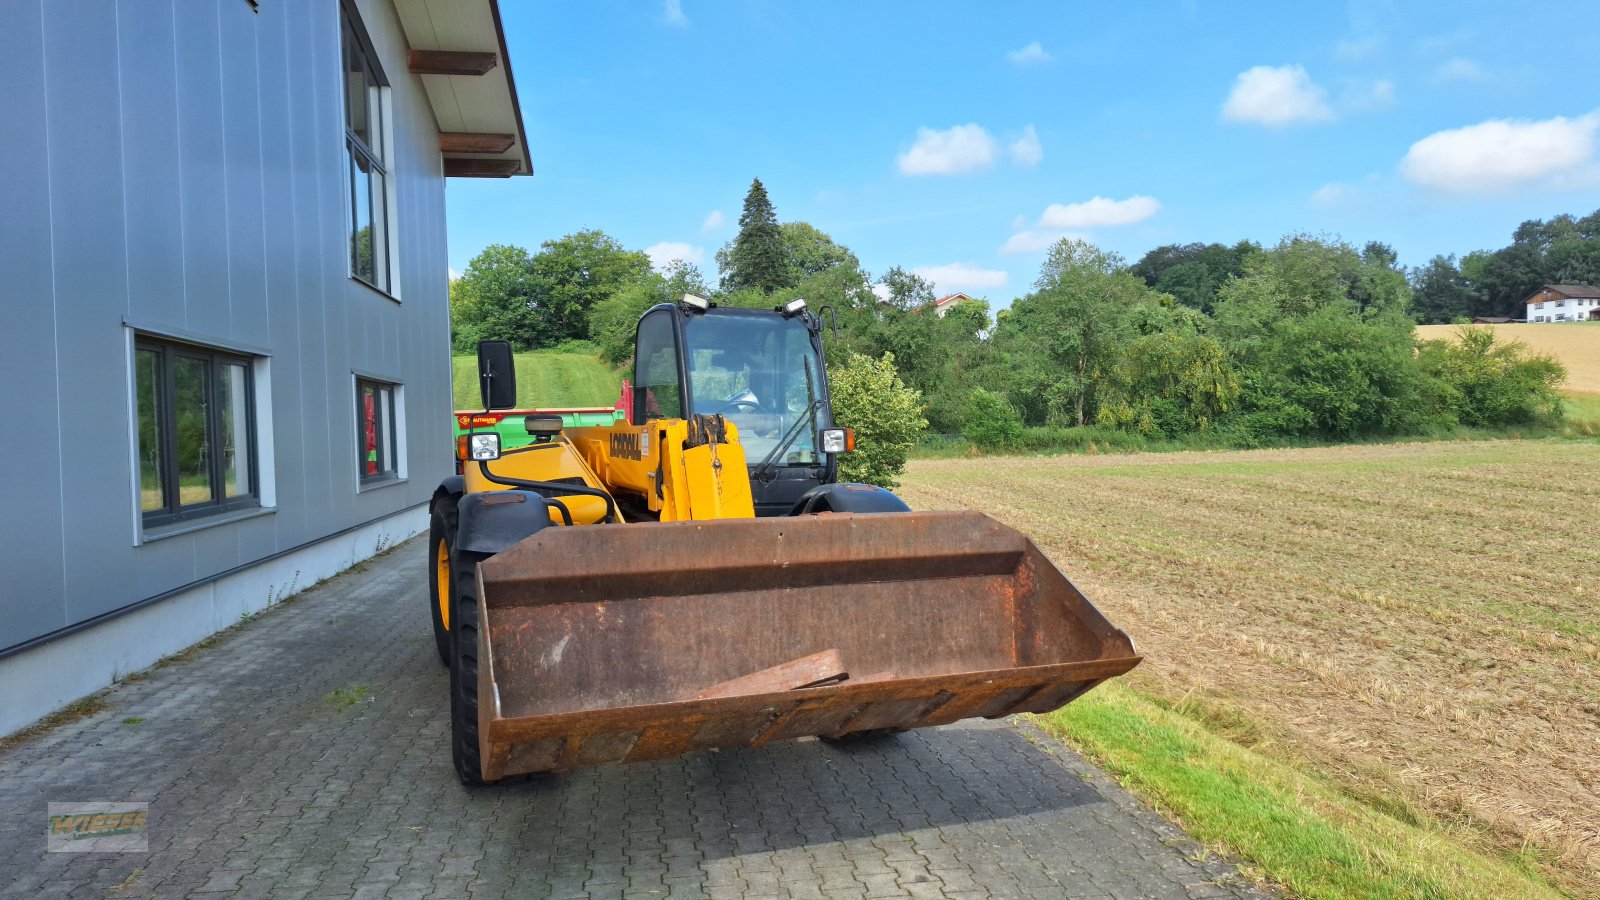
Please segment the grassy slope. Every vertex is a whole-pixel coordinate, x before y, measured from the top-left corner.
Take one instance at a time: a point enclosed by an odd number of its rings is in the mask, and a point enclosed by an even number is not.
[[[1481,326],[1492,328],[1497,336],[1522,341],[1535,351],[1553,355],[1568,368],[1567,390],[1582,393],[1600,393],[1600,323],[1540,323]],[[1432,340],[1451,338],[1460,327],[1447,324],[1417,327],[1418,337]]]
[[[1192,709],[1113,682],[1044,719],[1044,724],[1102,765],[1127,786],[1178,819],[1193,836],[1211,846],[1223,846],[1245,858],[1248,869],[1306,897],[1559,897],[1523,860],[1505,860],[1468,850],[1408,809],[1353,796],[1325,778],[1219,736],[1205,716],[1194,717]],[[1242,723],[1233,717],[1223,724],[1236,730]]]
[[[1590,474],[1600,453],[1596,441],[1453,442],[1269,451],[924,461],[912,464],[902,492],[914,508],[985,508],[1028,533],[1138,642],[1148,659],[1126,682],[1132,693],[1107,692],[1112,720],[1085,724],[1093,705],[1065,716],[1073,740],[1128,772],[1131,785],[1173,808],[1186,821],[1218,820],[1213,837],[1304,892],[1338,894],[1342,850],[1307,839],[1305,853],[1324,860],[1323,876],[1298,874],[1255,842],[1259,828],[1227,811],[1266,782],[1221,765],[1226,747],[1204,742],[1172,759],[1150,759],[1146,741],[1113,720],[1232,739],[1278,771],[1313,771],[1317,792],[1288,781],[1264,802],[1292,821],[1311,809],[1318,824],[1355,841],[1374,861],[1415,859],[1371,894],[1429,893],[1493,895],[1530,859],[1566,890],[1600,894],[1600,710],[1593,685],[1600,684],[1600,555],[1588,550],[1600,485]],[[1457,862],[1438,866],[1406,847],[1435,840]],[[1324,791],[1356,804],[1357,813],[1307,797]],[[1380,829],[1355,827],[1370,814],[1393,818]]]
[[[610,407],[616,403],[620,389],[621,375],[595,356],[581,354],[534,351],[515,355],[519,408],[579,407]],[[453,357],[454,409],[468,410],[481,408],[476,375],[476,357],[464,355]]]

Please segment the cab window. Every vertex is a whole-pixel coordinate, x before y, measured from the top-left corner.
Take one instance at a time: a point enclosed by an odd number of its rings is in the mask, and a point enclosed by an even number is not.
[[[679,380],[678,356],[671,312],[663,310],[646,316],[639,323],[636,347],[633,421],[637,423],[659,418],[683,418],[681,386]]]

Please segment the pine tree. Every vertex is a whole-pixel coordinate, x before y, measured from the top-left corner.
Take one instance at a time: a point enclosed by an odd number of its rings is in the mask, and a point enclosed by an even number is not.
[[[731,291],[754,287],[768,293],[787,286],[789,271],[787,247],[765,188],[758,178],[753,180],[745,199],[739,223],[740,229],[727,255],[722,280],[722,288]]]

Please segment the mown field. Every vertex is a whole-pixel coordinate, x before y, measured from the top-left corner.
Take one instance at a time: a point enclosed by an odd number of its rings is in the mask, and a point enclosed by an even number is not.
[[[550,351],[534,351],[516,354],[515,360],[518,388],[518,406],[523,408],[572,407],[609,407],[617,403],[622,375],[607,366],[596,356],[578,353],[565,353]],[[481,410],[476,370],[476,356],[462,355],[453,358],[453,394],[455,410]]]
[[[1600,323],[1558,323],[1554,324],[1517,324],[1478,326],[1492,328],[1498,337],[1519,340],[1534,350],[1553,355],[1568,368],[1568,379],[1565,389],[1577,393],[1600,394]],[[1433,325],[1417,327],[1418,337],[1432,340],[1452,338],[1460,326],[1448,325]]]
[[[1525,895],[1551,882],[1568,892],[1600,896],[1600,549],[1594,539],[1600,504],[1600,442],[1551,440],[1448,442],[1267,451],[915,461],[901,491],[914,508],[982,508],[1029,534],[1137,643],[1148,659],[1130,678],[1090,695],[1059,723],[1141,792],[1305,895]],[[1357,824],[1396,839],[1345,835]],[[1317,821],[1311,832],[1285,824],[1304,814]],[[1258,803],[1266,794],[1281,796],[1291,812]]]

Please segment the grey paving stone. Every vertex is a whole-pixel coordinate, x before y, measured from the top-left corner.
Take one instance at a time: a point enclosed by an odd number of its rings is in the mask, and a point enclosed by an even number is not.
[[[436,664],[426,613],[425,545],[419,539],[272,610],[205,650],[111,691],[106,711],[14,746],[0,756],[0,896],[168,896],[461,898],[518,897],[816,898],[903,897],[1260,897],[1226,861],[1211,855],[1058,742],[1024,723],[973,721],[869,743],[837,745],[812,740],[521,779],[470,791],[457,784],[448,757],[448,673]],[[46,802],[131,799],[151,802],[150,853],[124,855],[43,853]],[[361,696],[353,705],[329,699],[335,690]],[[120,724],[128,716],[145,719],[136,730]]]

